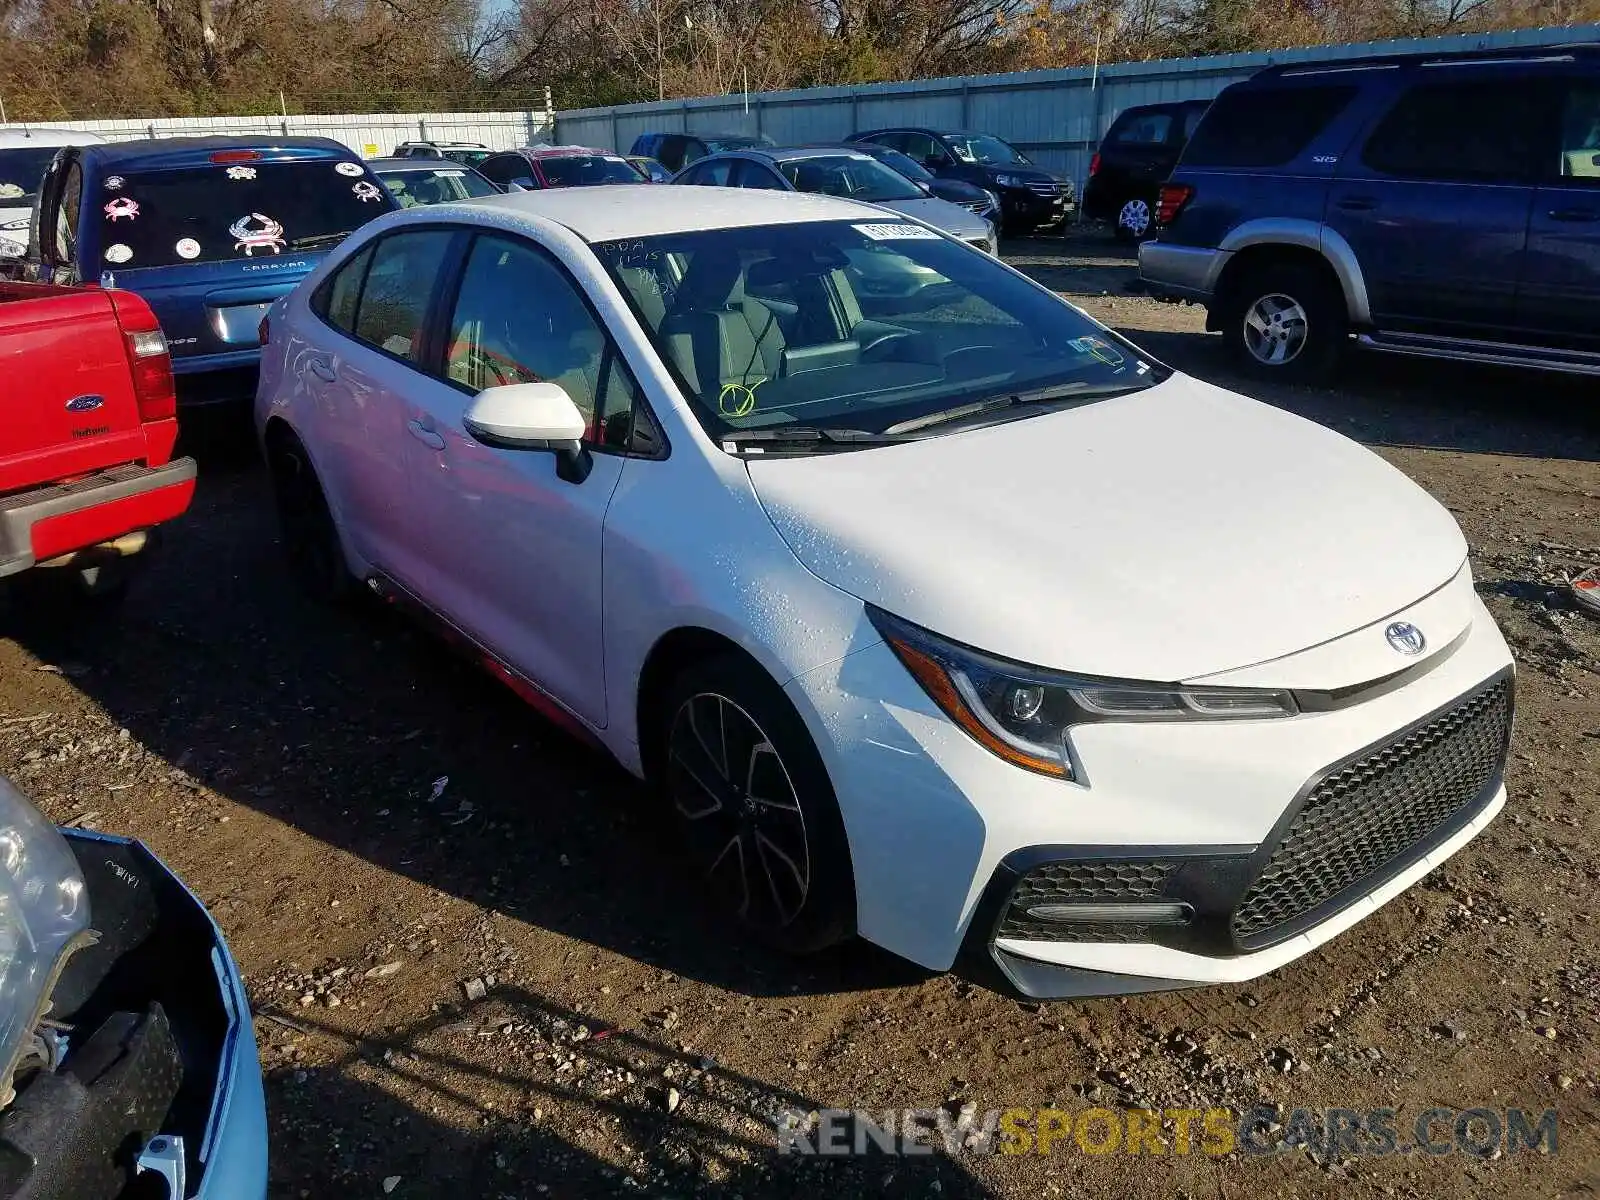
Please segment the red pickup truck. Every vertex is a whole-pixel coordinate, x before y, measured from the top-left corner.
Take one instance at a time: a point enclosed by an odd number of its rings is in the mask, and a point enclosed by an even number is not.
[[[171,458],[178,433],[173,378],[167,343],[149,306],[138,296],[125,290],[0,282],[0,381],[0,425],[0,581],[32,568],[64,568],[75,573],[89,594],[115,592],[127,577],[126,567],[146,545],[150,529],[183,513],[192,499],[196,466],[191,458]]]

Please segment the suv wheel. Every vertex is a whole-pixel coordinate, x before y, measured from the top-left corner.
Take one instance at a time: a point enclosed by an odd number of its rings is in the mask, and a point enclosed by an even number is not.
[[[772,945],[793,953],[812,953],[842,940],[854,931],[854,878],[841,818],[825,768],[801,720],[779,687],[754,664],[729,654],[700,663],[681,674],[668,689],[658,730],[660,784],[686,839],[689,850],[717,901],[729,916]]]
[[[1331,373],[1348,338],[1349,327],[1343,296],[1336,283],[1313,267],[1298,262],[1258,268],[1235,284],[1224,320],[1225,337],[1242,366],[1261,377],[1310,381]]]
[[[1115,231],[1118,238],[1126,241],[1137,242],[1144,240],[1151,232],[1154,216],[1152,203],[1148,197],[1136,196],[1128,199],[1119,210],[1116,220]]]

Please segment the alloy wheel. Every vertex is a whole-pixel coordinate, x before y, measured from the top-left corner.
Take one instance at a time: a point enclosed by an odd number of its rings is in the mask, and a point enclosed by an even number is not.
[[[1293,361],[1303,350],[1308,337],[1308,318],[1304,307],[1292,297],[1278,293],[1271,293],[1258,298],[1244,313],[1243,340],[1248,351],[1257,362],[1269,366],[1283,366]]]
[[[1118,225],[1134,237],[1142,237],[1148,231],[1151,221],[1150,205],[1145,199],[1136,198],[1127,201],[1121,208],[1118,218]]]
[[[702,691],[683,701],[673,719],[668,738],[668,790],[709,881],[728,899],[740,921],[758,928],[780,929],[790,924],[805,904],[811,888],[812,864],[805,818],[790,773],[769,736],[746,710],[724,695]]]

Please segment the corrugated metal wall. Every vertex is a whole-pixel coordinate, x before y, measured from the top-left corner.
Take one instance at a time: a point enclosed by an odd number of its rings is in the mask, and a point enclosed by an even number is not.
[[[409,140],[453,140],[479,142],[493,149],[514,148],[551,137],[550,115],[543,111],[449,113],[165,118],[146,120],[99,120],[46,122],[47,127],[90,131],[115,141],[143,138],[221,134],[325,136],[333,139],[368,157],[390,154],[398,143]],[[19,129],[24,127],[13,124],[0,128]]]
[[[1374,54],[1477,49],[1600,40],[1600,24],[1296,49],[1111,65],[1097,71],[1081,68],[768,93],[557,112],[556,133],[558,141],[628,150],[639,133],[654,131],[765,133],[781,145],[839,139],[853,132],[889,125],[925,126],[981,130],[1004,137],[1041,163],[1083,181],[1090,152],[1118,113],[1129,106],[1170,100],[1212,97],[1224,87],[1270,64],[1330,60]]]

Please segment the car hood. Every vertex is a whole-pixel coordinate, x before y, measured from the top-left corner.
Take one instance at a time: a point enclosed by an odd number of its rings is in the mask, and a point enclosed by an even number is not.
[[[1448,512],[1403,474],[1360,445],[1304,419],[1176,374],[1154,388],[1073,409],[898,445],[806,457],[747,460],[750,479],[773,524],[802,564],[831,585],[956,641],[1022,662],[1085,674],[1173,682],[1261,663],[1325,642],[1397,612],[1452,579],[1466,557],[1465,540]]]
[[[989,233],[988,222],[969,211],[947,201],[932,197],[923,197],[908,200],[883,202],[879,206],[914,217],[962,240],[985,240]]]

